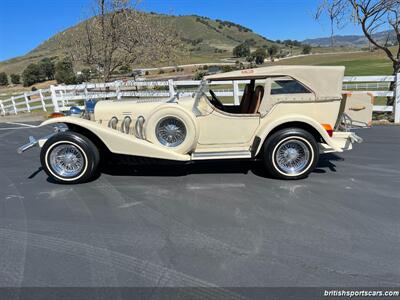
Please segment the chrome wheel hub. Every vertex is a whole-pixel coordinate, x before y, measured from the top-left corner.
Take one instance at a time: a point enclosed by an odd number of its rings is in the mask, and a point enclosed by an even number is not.
[[[84,167],[85,161],[84,156],[80,149],[74,145],[68,144],[61,144],[54,147],[51,151],[49,158],[49,162],[52,169],[57,175],[70,178],[75,177],[80,174]]]
[[[183,143],[185,139],[186,135],[186,129],[184,124],[181,120],[172,117],[168,117],[163,119],[157,124],[156,131],[156,135],[159,142],[163,145],[170,147],[176,147]]]
[[[276,148],[275,156],[275,160],[277,165],[280,170],[286,174],[294,175],[299,174],[306,169],[309,165],[311,155],[309,149],[306,144],[302,141],[295,139],[291,139],[284,142]]]

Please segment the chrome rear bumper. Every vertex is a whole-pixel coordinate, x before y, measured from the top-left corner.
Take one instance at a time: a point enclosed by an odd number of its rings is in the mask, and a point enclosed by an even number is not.
[[[345,151],[350,150],[353,148],[353,144],[356,143],[362,143],[363,141],[364,140],[353,132],[334,132],[332,137],[331,140],[331,146],[325,143],[321,143],[320,146],[320,152],[323,153],[341,152]]]

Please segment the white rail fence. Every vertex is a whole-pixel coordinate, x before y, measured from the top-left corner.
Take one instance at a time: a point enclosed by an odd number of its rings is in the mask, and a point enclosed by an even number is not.
[[[76,85],[63,85],[51,86],[50,89],[43,89],[14,96],[4,100],[0,100],[0,110],[2,115],[13,114],[17,114],[21,112],[31,112],[35,110],[47,111],[50,110],[57,112],[67,110],[73,105],[80,105],[83,99],[118,99],[138,97],[145,98],[168,98],[178,93],[182,96],[191,95],[196,91],[201,81],[188,80],[184,81],[162,80],[164,81],[119,81],[107,83],[88,83]],[[352,76],[344,78],[343,89],[355,93],[369,93],[377,97],[395,97],[394,106],[374,105],[374,111],[381,112],[394,112],[395,123],[400,123],[400,73],[396,76]],[[217,96],[226,97],[233,97],[233,104],[238,105],[243,92],[240,88],[240,84],[244,81],[226,81],[210,83],[221,86],[213,89]],[[388,91],[392,82],[396,82],[396,91]]]

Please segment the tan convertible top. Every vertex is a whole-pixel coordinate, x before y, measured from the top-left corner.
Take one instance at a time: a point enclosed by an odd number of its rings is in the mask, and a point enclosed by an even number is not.
[[[207,76],[204,79],[213,81],[234,80],[239,80],[260,79],[268,77],[285,76],[289,76],[299,81],[312,90],[316,95],[317,99],[324,99],[333,98],[338,99],[342,97],[342,84],[344,75],[345,67],[341,66],[286,66],[274,66],[251,69],[241,70]]]

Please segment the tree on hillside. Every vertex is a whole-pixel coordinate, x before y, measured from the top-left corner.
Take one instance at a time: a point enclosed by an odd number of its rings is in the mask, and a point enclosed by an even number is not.
[[[9,81],[8,83],[8,77],[6,73],[5,72],[1,72],[0,75],[0,86],[4,86],[8,85]]]
[[[383,51],[392,63],[394,75],[400,72],[400,0],[323,0],[321,3],[322,11],[326,11],[334,6],[339,6],[342,10],[340,16],[341,20],[334,20],[337,22],[349,21],[354,20],[361,28],[368,41],[377,48]],[[377,39],[375,34],[386,30],[387,28],[391,28],[395,34],[397,42],[395,49],[390,48],[390,30],[388,33],[387,38],[382,41]],[[321,13],[316,15],[320,17]]]
[[[39,66],[36,64],[29,64],[24,70],[22,74],[22,78],[23,84],[26,88],[26,86],[31,86],[31,85],[36,83],[39,82],[42,77],[42,75]]]
[[[54,79],[55,71],[55,65],[53,61],[49,58],[44,58],[38,63],[43,81],[47,79],[48,80],[52,80]]]
[[[113,72],[123,65],[129,65],[171,61],[177,58],[183,49],[181,43],[172,27],[168,26],[162,19],[155,15],[148,15],[136,10],[129,0],[97,0],[93,18],[86,20],[83,24],[83,32],[76,28],[71,39],[64,39],[60,35],[60,43],[62,47],[69,55],[72,59],[96,69],[101,73],[105,81],[109,81]]]
[[[299,41],[295,40],[284,40],[283,43],[285,46],[292,46],[297,47],[301,46],[301,43]]]
[[[57,81],[57,83],[74,84],[78,81],[76,77],[73,69],[73,65],[72,61],[68,58],[64,58],[64,59],[58,62],[55,66],[55,78]]]
[[[256,64],[263,64],[267,56],[266,49],[264,48],[259,48],[253,52],[252,55]]]
[[[307,45],[303,45],[302,54],[310,54],[312,50],[312,47],[310,45],[306,44]]]
[[[268,49],[268,54],[271,60],[272,61],[277,53],[278,53],[278,49],[279,50],[277,46],[275,45],[271,45]]]
[[[19,84],[20,82],[20,75],[18,74],[12,74],[10,75],[11,83],[14,84]]]
[[[247,43],[243,43],[237,46],[233,49],[233,56],[238,58],[241,57],[246,57],[250,56],[250,47]]]

